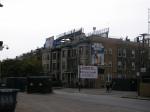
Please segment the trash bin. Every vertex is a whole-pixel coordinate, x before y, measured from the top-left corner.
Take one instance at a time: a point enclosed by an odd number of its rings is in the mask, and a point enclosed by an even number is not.
[[[0,112],[15,112],[16,105],[17,101],[17,96],[18,90],[14,89],[0,89]]]

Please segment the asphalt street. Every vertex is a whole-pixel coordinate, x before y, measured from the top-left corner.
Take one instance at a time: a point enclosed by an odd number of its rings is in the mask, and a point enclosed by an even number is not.
[[[149,112],[150,108],[150,102],[149,100],[129,99],[125,98],[115,97],[111,95],[95,95],[76,93],[70,93],[57,90],[52,94],[33,94],[19,93],[18,96],[18,103],[16,108],[16,112]]]

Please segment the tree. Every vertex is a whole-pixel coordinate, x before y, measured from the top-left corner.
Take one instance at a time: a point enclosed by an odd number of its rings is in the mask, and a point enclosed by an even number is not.
[[[39,75],[42,71],[43,73],[42,67],[41,60],[38,59],[34,57],[28,57],[30,58],[26,58],[22,60],[14,59],[8,59],[3,61],[2,64],[2,77],[22,77],[32,75]]]

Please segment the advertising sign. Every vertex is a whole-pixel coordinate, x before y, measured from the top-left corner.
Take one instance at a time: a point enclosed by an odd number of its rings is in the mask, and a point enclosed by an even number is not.
[[[78,74],[79,72],[78,77],[81,78],[94,79],[98,78],[98,70],[97,66],[86,66],[80,65],[78,68]]]
[[[92,64],[95,65],[104,65],[104,46],[100,43],[93,43],[92,46]]]
[[[53,47],[54,37],[53,36],[48,38],[47,37],[45,44],[45,48],[52,48]]]

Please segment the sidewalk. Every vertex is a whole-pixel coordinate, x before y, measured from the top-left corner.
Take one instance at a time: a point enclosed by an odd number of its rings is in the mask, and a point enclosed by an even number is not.
[[[146,100],[150,100],[150,98],[148,97],[142,97],[138,96],[136,91],[120,91],[112,90],[112,91],[108,93],[107,91],[106,93],[106,89],[85,89],[81,88],[80,91],[80,93],[78,89],[79,88],[62,88],[58,89],[53,90],[56,91],[54,90],[58,91],[70,93],[78,93],[83,94],[98,95],[110,95],[114,97],[127,98],[133,99]]]

